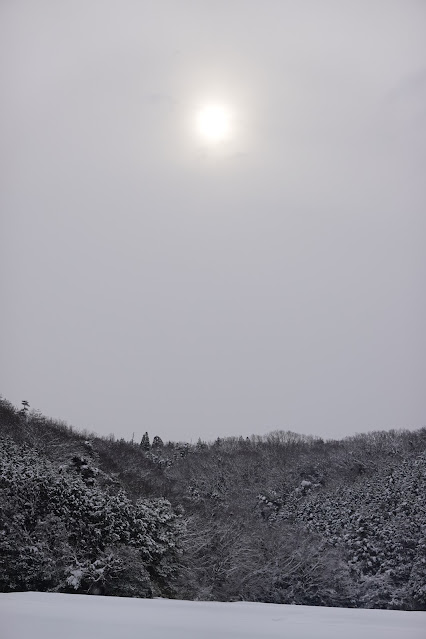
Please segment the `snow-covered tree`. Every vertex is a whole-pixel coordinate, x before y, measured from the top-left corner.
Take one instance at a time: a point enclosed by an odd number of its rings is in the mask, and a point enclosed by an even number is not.
[[[145,432],[143,436],[142,437],[140,445],[143,451],[149,451],[151,447],[148,432]]]
[[[155,449],[163,448],[164,444],[162,439],[158,436],[154,436],[152,443],[152,448]]]
[[[134,505],[122,490],[115,494],[106,493],[96,484],[88,484],[80,474],[71,473],[65,468],[58,468],[51,462],[40,457],[34,449],[18,446],[9,440],[0,440],[0,591],[27,590],[72,590],[89,593],[96,584],[107,594],[112,594],[110,585],[114,582],[113,594],[123,594],[120,584],[129,592],[124,576],[140,567],[141,579],[135,583],[140,584],[139,596],[144,596],[152,587],[147,580],[162,592],[170,592],[178,558],[182,524],[166,499],[140,499]]]

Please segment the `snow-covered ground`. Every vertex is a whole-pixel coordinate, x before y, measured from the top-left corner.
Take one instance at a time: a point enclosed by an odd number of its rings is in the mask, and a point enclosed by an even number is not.
[[[426,639],[426,613],[372,610],[360,610],[248,603],[191,602],[159,599],[149,600],[92,596],[41,593],[0,594],[0,637],[4,639],[227,639]]]

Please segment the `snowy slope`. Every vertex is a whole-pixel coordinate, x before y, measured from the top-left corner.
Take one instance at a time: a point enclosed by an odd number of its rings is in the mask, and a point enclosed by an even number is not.
[[[0,635],[2,639],[111,639],[335,639],[426,639],[426,613],[373,610],[359,610],[249,603],[192,602],[158,599],[152,600],[42,593],[0,594]]]

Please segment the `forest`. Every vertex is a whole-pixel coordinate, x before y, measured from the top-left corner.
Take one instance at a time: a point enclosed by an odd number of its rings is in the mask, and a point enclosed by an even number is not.
[[[377,431],[337,440],[324,440],[287,431],[275,431],[263,436],[218,438],[215,442],[162,442],[161,433],[145,433],[140,442],[99,437],[51,419],[31,409],[26,401],[20,410],[2,397],[0,401],[0,592],[33,591],[97,594],[144,598],[159,597],[192,600],[265,602],[339,607],[426,610],[426,429]]]

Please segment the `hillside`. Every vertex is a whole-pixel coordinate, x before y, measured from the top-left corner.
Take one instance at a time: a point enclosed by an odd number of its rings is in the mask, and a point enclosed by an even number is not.
[[[165,442],[145,435],[141,444],[83,434],[34,412],[16,409],[5,400],[0,401],[0,474],[2,506],[0,548],[0,591],[37,590],[147,597],[158,595],[183,599],[262,602],[328,606],[426,610],[426,429],[369,433],[333,442],[280,431],[262,437],[220,439],[196,444]]]

